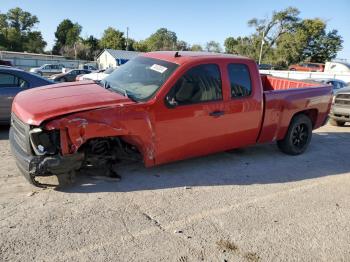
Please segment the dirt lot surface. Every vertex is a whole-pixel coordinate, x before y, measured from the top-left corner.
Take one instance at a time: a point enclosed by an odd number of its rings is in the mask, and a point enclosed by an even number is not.
[[[180,162],[146,170],[140,164],[121,167],[118,171],[122,176],[122,181],[118,182],[86,176],[79,176],[76,185],[62,189],[40,189],[32,187],[18,173],[10,152],[7,127],[0,128],[0,261],[204,261],[350,261],[350,126],[340,128],[325,126],[315,132],[309,150],[303,155],[294,157],[281,154],[275,145],[263,145]]]

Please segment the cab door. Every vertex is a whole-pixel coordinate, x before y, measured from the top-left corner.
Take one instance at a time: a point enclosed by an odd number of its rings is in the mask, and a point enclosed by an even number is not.
[[[223,97],[221,74],[219,65],[215,64],[201,64],[191,68],[181,76],[167,94],[165,101],[159,101],[158,107],[154,109],[156,140],[156,164],[168,162],[211,153],[222,149],[223,145],[222,136],[226,134],[229,121],[225,115],[225,105]]]

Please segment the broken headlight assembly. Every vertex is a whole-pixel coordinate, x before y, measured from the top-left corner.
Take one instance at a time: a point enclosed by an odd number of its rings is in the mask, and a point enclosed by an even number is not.
[[[29,131],[29,132],[30,141],[32,148],[36,155],[52,155],[58,153],[59,149],[59,145],[60,139],[59,132],[58,130],[48,131],[44,130],[41,128],[34,128]]]

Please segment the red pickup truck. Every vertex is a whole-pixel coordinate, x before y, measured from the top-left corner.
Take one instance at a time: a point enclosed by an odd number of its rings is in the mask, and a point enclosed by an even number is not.
[[[131,60],[102,81],[96,82],[62,83],[21,92],[15,98],[12,109],[12,117],[10,133],[10,143],[19,169],[32,184],[39,185],[35,177],[42,176],[68,174],[87,166],[99,166],[110,167],[119,161],[126,159],[142,159],[146,167],[246,146],[261,143],[276,141],[280,149],[287,154],[296,155],[304,152],[310,142],[313,130],[325,124],[330,109],[332,97],[332,86],[284,79],[268,76],[260,76],[257,65],[253,60],[242,57],[216,53],[172,52],[148,52]]]

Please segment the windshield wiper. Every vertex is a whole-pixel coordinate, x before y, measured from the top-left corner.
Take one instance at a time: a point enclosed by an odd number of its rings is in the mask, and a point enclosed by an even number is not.
[[[124,90],[126,95],[126,97],[135,102],[138,102],[137,98],[136,100],[136,95],[127,91],[128,90]]]
[[[136,98],[135,94],[134,94],[127,90],[120,87],[112,87],[108,81],[105,81],[103,80],[97,83],[98,84],[106,89],[111,89],[113,91],[123,95],[124,96],[135,102],[139,102],[138,101]]]

